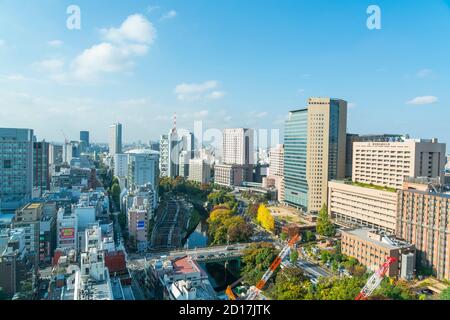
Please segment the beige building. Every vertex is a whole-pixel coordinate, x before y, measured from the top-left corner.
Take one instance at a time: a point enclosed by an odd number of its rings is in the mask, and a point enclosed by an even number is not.
[[[345,226],[352,226],[369,227],[378,230],[384,231],[390,234],[395,234],[397,218],[397,206],[398,196],[396,190],[349,182],[337,181],[329,181],[328,202],[328,208],[330,216],[334,219],[337,224]]]
[[[417,179],[407,179],[404,185],[404,190],[399,191],[399,206],[396,236],[415,245],[417,249],[418,253],[417,261],[420,266],[431,269],[438,279],[443,279],[450,280],[450,194],[440,193],[439,186],[435,185],[435,181],[430,180],[426,181]]]
[[[328,181],[336,179],[343,179],[345,175],[346,136],[347,122],[347,101],[328,98],[310,98],[308,108],[307,141],[307,149],[306,176],[308,184],[308,212],[318,212],[327,201]]]
[[[378,270],[381,265],[386,262],[388,257],[392,257],[397,259],[390,267],[387,276],[392,277],[401,277],[407,279],[412,279],[415,273],[415,246],[411,245],[394,238],[385,236],[381,233],[372,230],[368,228],[361,228],[342,231],[341,244],[341,250],[344,255],[355,258],[363,265],[373,271]]]
[[[284,198],[284,145],[279,145],[270,150],[269,157],[269,171],[267,177],[268,180],[272,180],[278,192],[278,201],[282,202]]]
[[[193,159],[189,160],[189,180],[194,181],[205,184],[210,182],[211,180],[211,168],[208,162],[202,159]]]
[[[215,165],[214,170],[214,175],[215,183],[221,185],[230,187],[235,186],[240,186],[244,180],[243,179],[244,174],[244,170],[243,166],[227,164],[218,164],[220,165]]]
[[[440,177],[444,182],[444,169],[446,162],[446,145],[442,143],[438,143],[437,139],[427,140],[416,140],[410,139],[403,142],[357,142],[353,144],[353,170],[352,179],[355,181],[381,186],[385,186],[402,190],[404,177]]]
[[[254,164],[254,130],[245,128],[235,128],[231,129],[223,129],[222,154],[222,163],[226,164],[230,164],[245,165]]]
[[[39,257],[39,246],[40,242],[39,238],[40,234],[40,225],[44,210],[44,203],[29,203],[20,209],[16,210],[15,215],[13,222],[13,228],[23,228],[25,231],[25,247],[26,253],[34,258],[33,263],[37,265]]]

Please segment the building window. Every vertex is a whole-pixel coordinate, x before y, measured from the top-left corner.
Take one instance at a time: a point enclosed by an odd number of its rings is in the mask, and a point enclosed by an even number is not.
[[[3,167],[5,169],[10,169],[12,168],[12,164],[11,160],[7,159],[9,160],[4,160]]]

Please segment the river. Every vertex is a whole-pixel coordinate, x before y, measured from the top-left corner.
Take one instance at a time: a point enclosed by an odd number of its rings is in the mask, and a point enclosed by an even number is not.
[[[200,264],[201,268],[206,271],[209,277],[211,283],[213,287],[218,293],[222,293],[226,288],[229,285],[235,282],[238,279],[232,275],[228,270],[226,270],[223,264],[211,263],[213,264]],[[185,248],[192,249],[204,247],[208,247],[207,224],[206,219],[202,219],[199,224],[195,230],[188,238],[185,244]]]

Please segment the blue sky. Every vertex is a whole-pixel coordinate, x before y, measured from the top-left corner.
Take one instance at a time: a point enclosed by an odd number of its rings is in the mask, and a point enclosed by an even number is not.
[[[231,0],[113,1],[2,0],[0,4],[0,127],[32,127],[40,139],[63,141],[62,129],[70,139],[77,139],[79,130],[91,130],[92,141],[107,141],[107,126],[117,120],[124,124],[124,141],[154,139],[171,128],[172,116],[176,111],[179,127],[192,128],[195,120],[202,120],[204,128],[218,128],[244,126],[258,128],[281,128],[289,110],[305,106],[309,96],[328,96],[345,99],[350,103],[348,131],[354,133],[408,133],[415,137],[436,137],[445,142],[450,142],[448,120],[450,116],[450,0],[424,0],[369,1],[361,0],[277,0]],[[367,8],[372,3],[381,7],[382,30],[369,30],[366,26]],[[81,8],[81,30],[68,30],[66,8],[73,3]]]

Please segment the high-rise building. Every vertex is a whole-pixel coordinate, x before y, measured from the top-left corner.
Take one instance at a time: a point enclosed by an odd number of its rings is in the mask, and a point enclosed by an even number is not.
[[[182,146],[175,126],[170,132],[168,136],[168,165],[167,163],[168,171],[168,177],[174,178],[178,176],[179,174],[179,155],[182,149]]]
[[[345,177],[352,178],[353,143],[358,142],[398,142],[403,141],[409,138],[409,135],[389,134],[370,134],[366,135],[352,134],[347,134],[346,151],[346,172]]]
[[[45,191],[50,189],[49,154],[49,143],[44,141],[40,142],[34,142],[33,147],[33,187],[38,188],[41,194]]]
[[[308,109],[308,127],[307,150],[307,164],[306,168],[309,192],[308,193],[308,210],[311,212],[318,212],[327,201],[328,181],[345,177],[345,155],[346,141],[347,119],[347,102],[342,100],[326,98],[310,98]]]
[[[153,197],[154,195],[153,203],[156,207],[158,198],[159,176],[159,153],[151,150],[141,149],[143,150],[133,150],[128,153],[129,157],[128,164],[128,176],[127,180],[129,189],[135,189],[141,186],[150,184],[154,190]]]
[[[113,155],[122,153],[122,124],[118,123],[114,124],[109,127],[109,134],[110,138],[109,151],[110,155]]]
[[[417,249],[417,263],[419,268],[428,269],[439,279],[443,279],[450,280],[450,195],[442,192],[437,178],[431,179],[406,178],[403,189],[399,191],[399,206],[398,211],[396,236],[415,245]]]
[[[254,165],[254,130],[245,128],[236,128],[234,129],[223,129],[222,154],[222,162],[225,164],[248,165]]]
[[[284,145],[278,145],[270,150],[269,155],[269,168],[267,178],[269,179],[273,179],[278,192],[278,201],[283,201],[284,197]]]
[[[59,164],[63,163],[63,146],[61,145],[57,145],[52,143],[52,144],[49,145],[49,163],[50,165]]]
[[[347,116],[347,102],[342,100],[327,98],[310,98],[308,108],[294,111],[289,114],[289,118],[286,123],[285,138],[284,174],[285,180],[285,204],[300,208],[309,212],[318,212],[327,201],[328,181],[345,177],[345,159]]]
[[[366,183],[381,186],[385,186],[398,189],[402,189],[405,177],[428,177],[430,178],[439,177],[443,184],[444,180],[446,158],[446,145],[442,143],[438,143],[437,139],[426,140],[422,139],[409,139],[402,142],[357,142],[353,144],[353,181]]]
[[[284,202],[289,205],[302,208],[306,210],[308,206],[308,185],[306,177],[307,147],[308,119],[308,109],[301,109],[299,110],[291,111],[285,125],[284,144]]]
[[[7,212],[14,213],[14,211],[29,201],[32,195],[33,185],[33,130],[28,129],[0,128],[0,208],[3,213]]]
[[[70,164],[73,158],[79,158],[80,156],[80,143],[77,141],[66,141],[63,146],[62,158],[64,164],[65,163]]]
[[[168,177],[169,175],[169,142],[168,135],[162,135],[160,139],[160,173],[161,177]]]
[[[127,177],[128,173],[128,159],[129,155],[127,154],[115,154],[114,157],[114,176],[121,178],[126,177]]]
[[[189,162],[191,159],[191,153],[187,151],[181,151],[180,155],[179,156],[179,176],[182,177],[186,178],[189,177],[189,172],[190,168],[189,166]]]
[[[80,131],[80,142],[83,142],[87,148],[88,147],[90,146],[90,132],[88,131]]]

